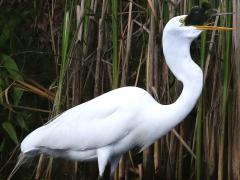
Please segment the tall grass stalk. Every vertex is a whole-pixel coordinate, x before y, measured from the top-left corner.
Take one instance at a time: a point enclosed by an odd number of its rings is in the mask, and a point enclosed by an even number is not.
[[[227,170],[225,173],[223,169],[227,169],[226,164],[225,166],[226,160],[224,154],[225,150],[227,153],[227,149],[225,149],[226,141],[225,135],[226,133],[226,123],[231,120],[229,119],[230,120],[227,119],[228,101],[229,92],[228,89],[229,89],[230,75],[229,66],[231,58],[230,52],[231,44],[230,32],[224,32],[224,43],[222,47],[225,50],[222,56],[223,56],[223,76],[224,74],[223,81],[223,93],[222,97],[221,116],[221,122],[219,132],[219,152],[218,171],[218,179],[221,180],[225,179],[227,176]],[[224,2],[224,4],[225,10],[231,10],[231,5],[229,1]],[[223,23],[226,26],[231,24],[231,19],[227,17]]]
[[[155,12],[154,9],[156,9],[156,4],[155,0],[153,0],[149,6],[150,20],[150,31],[148,35],[147,58],[146,56],[146,90],[150,93],[152,94],[152,88],[154,87],[153,76],[154,71],[153,67],[154,63],[154,49],[155,41],[154,39],[156,30],[156,26],[155,17],[153,12]],[[154,170],[153,147],[149,147],[148,149],[144,150],[143,155],[143,179],[149,178],[152,179],[153,177]]]
[[[62,42],[61,59],[61,63],[59,77],[58,84],[58,88],[54,103],[54,111],[56,114],[60,113],[61,97],[63,89],[64,82],[65,78],[66,70],[68,63],[68,59],[67,54],[68,56],[69,39],[70,31],[69,31],[71,26],[69,18],[69,11],[66,11],[64,17],[63,29]]]
[[[231,161],[232,152],[231,154],[232,146],[232,120],[233,114],[229,112],[235,107],[234,106],[232,93],[229,93],[230,83],[231,82],[232,68],[231,64],[232,60],[232,32],[226,32],[226,44],[227,46],[226,51],[224,57],[224,66],[226,69],[224,75],[226,72],[226,80],[224,80],[224,88],[223,92],[224,96],[224,102],[223,100],[224,105],[225,103],[227,104],[222,106],[226,106],[226,112],[228,113],[223,116],[226,120],[226,124],[225,125],[227,126],[225,131],[227,132],[227,138],[225,144],[226,142],[228,149],[227,147],[228,156],[226,156],[227,168],[226,166],[227,171],[226,174],[226,178],[229,180],[231,180],[231,170],[230,170],[232,162]],[[232,18],[231,16],[227,16],[226,19],[226,25],[224,26],[230,27],[232,23]],[[232,12],[232,2],[228,1],[227,2],[227,10],[228,12]]]
[[[112,43],[113,47],[112,52],[112,60],[113,76],[112,85],[112,89],[114,89],[118,87],[118,81],[119,69],[118,46],[118,1],[112,0],[111,1],[112,25]]]
[[[132,34],[133,28],[132,14],[133,2],[134,1],[130,0],[129,3],[128,15],[127,32],[127,38],[125,42],[126,42],[126,50],[123,52],[125,52],[125,56],[123,57],[122,68],[121,85],[121,86],[125,86],[127,81],[128,69],[129,60],[131,51]]]
[[[90,13],[93,13],[91,12],[90,12],[90,8],[92,0],[83,0],[82,5],[83,7],[81,8],[84,8],[85,14],[84,12],[83,25],[83,52],[86,56],[87,50],[88,47],[87,46],[89,31],[88,33],[89,29],[89,23]]]
[[[202,171],[202,138],[203,116],[204,110],[203,110],[205,102],[204,101],[204,91],[199,99],[199,101],[198,108],[196,120],[196,179],[199,180],[201,179]],[[200,65],[203,69],[204,65],[206,46],[206,32],[203,32],[201,38],[201,44],[200,61]]]
[[[235,88],[236,95],[235,93],[234,99],[235,105],[232,110],[234,111],[234,117],[232,122],[233,126],[232,131],[232,152],[231,171],[232,179],[240,179],[240,170],[239,172],[240,166],[240,160],[239,162],[240,156],[239,152],[240,146],[240,139],[239,141],[240,134],[240,130],[239,132],[240,126],[240,121],[236,121],[236,119],[240,120],[240,63],[239,59],[240,55],[240,31],[233,31],[233,63],[234,67],[233,68],[234,76],[233,81],[235,85],[236,83],[234,90]],[[240,3],[237,1],[233,1],[233,27],[237,29],[240,29],[240,23],[239,25],[240,17]]]
[[[104,34],[104,27],[106,13],[108,2],[108,0],[103,0],[101,16],[99,20],[98,33],[98,39],[96,63],[95,74],[94,94],[94,97],[96,97],[100,92],[99,82],[100,78],[100,66],[103,52],[103,48],[104,38],[103,40]]]

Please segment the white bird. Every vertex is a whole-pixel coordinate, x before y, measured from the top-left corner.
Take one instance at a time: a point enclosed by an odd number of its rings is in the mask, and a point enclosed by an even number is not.
[[[99,175],[102,176],[108,161],[111,167],[111,174],[113,174],[118,164],[121,155],[135,147],[140,147],[141,151],[149,146],[155,141],[168,132],[183,120],[189,113],[193,109],[202,90],[203,84],[203,74],[200,68],[192,59],[190,53],[190,46],[193,40],[198,37],[203,30],[209,29],[213,29],[212,27],[206,26],[184,25],[188,15],[183,15],[172,18],[166,25],[164,29],[162,41],[163,45],[163,50],[167,64],[177,79],[183,83],[183,89],[179,98],[173,103],[169,105],[162,105],[155,101],[153,97],[146,91],[137,87],[124,87],[113,90],[89,101],[74,107],[64,112],[51,122],[31,132],[21,143],[21,152],[27,156],[32,156],[43,153],[58,157],[58,156],[74,160],[83,161],[98,160]],[[215,30],[219,27],[214,27]]]

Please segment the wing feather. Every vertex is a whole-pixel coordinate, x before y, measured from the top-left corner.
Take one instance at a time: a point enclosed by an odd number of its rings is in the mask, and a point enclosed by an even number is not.
[[[84,122],[79,125],[76,120],[76,122],[72,121],[68,124],[64,126],[56,123],[52,126],[42,130],[46,132],[44,137],[42,139],[41,146],[43,146],[54,149],[62,149],[83,150],[94,149],[112,144],[118,141],[128,135],[134,127],[131,123],[131,117],[123,113],[117,111],[100,120],[100,119],[94,121]]]
[[[128,135],[138,124],[138,118],[135,116],[140,116],[139,113],[144,109],[146,104],[142,103],[139,103],[139,100],[146,102],[151,101],[152,97],[145,91],[141,89],[133,87],[129,87],[127,88],[121,88],[107,93],[87,102],[66,111],[59,116],[53,121],[39,128],[32,133],[31,132],[33,138],[28,137],[28,139],[32,139],[32,143],[39,147],[43,146],[47,148],[56,149],[66,149],[79,150],[94,149],[116,143],[121,139]]]

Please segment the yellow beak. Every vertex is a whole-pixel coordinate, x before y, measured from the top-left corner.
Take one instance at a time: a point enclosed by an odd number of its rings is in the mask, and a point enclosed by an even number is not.
[[[193,26],[197,28],[195,29],[202,30],[223,30],[227,31],[230,30],[234,30],[234,29],[229,27],[225,27],[211,26]]]

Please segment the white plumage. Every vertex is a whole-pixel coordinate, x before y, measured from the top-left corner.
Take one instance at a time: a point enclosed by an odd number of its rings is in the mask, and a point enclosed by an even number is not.
[[[21,150],[24,155],[33,155],[41,153],[45,153],[53,155],[81,161],[98,159],[99,173],[101,177],[108,161],[111,165],[111,173],[113,173],[122,154],[137,146],[142,150],[150,145],[156,140],[169,131],[184,119],[193,108],[201,92],[203,83],[203,75],[201,70],[192,60],[190,54],[190,44],[202,31],[193,26],[185,26],[183,22],[186,15],[173,17],[165,27],[163,34],[163,49],[167,64],[178,80],[183,83],[183,90],[180,96],[175,103],[168,105],[162,105],[156,102],[149,93],[142,89],[135,87],[125,87],[113,90],[87,102],[72,108],[59,115],[55,120],[35,130],[26,137],[21,144]]]

